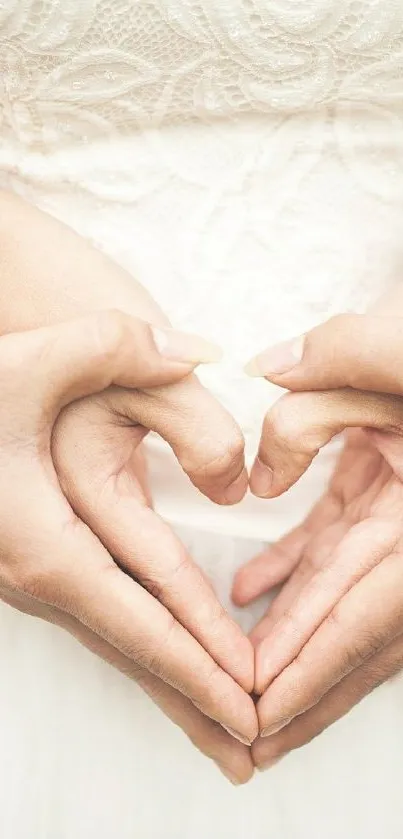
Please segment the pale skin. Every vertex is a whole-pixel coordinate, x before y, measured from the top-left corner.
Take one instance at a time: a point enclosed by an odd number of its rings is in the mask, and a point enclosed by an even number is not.
[[[149,507],[139,446],[149,428],[156,431],[169,442],[190,478],[204,493],[218,503],[233,503],[243,497],[247,487],[242,435],[233,420],[190,373],[198,361],[209,360],[211,349],[207,344],[167,333],[174,359],[164,359],[170,376],[155,378],[156,346],[148,335],[138,347],[138,370],[144,378],[130,388],[103,381],[102,393],[76,400],[62,411],[52,432],[52,466],[58,478],[58,493],[37,514],[46,517],[46,528],[38,524],[34,528],[50,534],[57,543],[57,528],[64,530],[63,586],[55,581],[53,565],[48,575],[42,559],[36,568],[32,548],[26,556],[23,527],[18,549],[22,575],[30,573],[23,600],[13,592],[13,605],[62,625],[88,647],[136,680],[161,708],[234,783],[246,782],[254,771],[248,745],[258,733],[256,711],[249,693],[253,684],[253,651],[250,642],[223,610],[209,584],[172,531]],[[0,269],[0,333],[32,329],[110,307],[163,328],[168,322],[150,296],[132,277],[65,226],[13,196],[0,193]],[[84,603],[85,575],[93,573],[91,554],[113,572],[102,577],[105,588],[97,601],[97,614],[90,616]],[[106,580],[127,613],[121,635],[105,621],[103,607],[111,595]],[[77,561],[78,554],[86,558],[69,575],[68,554]],[[27,600],[26,589],[41,593]],[[136,598],[137,607],[132,611],[130,598]],[[32,498],[40,496],[38,489],[32,491]]]
[[[313,330],[290,347],[262,355],[257,364],[268,379],[293,391],[282,398],[265,420],[259,452],[260,465],[251,474],[251,488],[268,498],[281,494],[302,475],[319,449],[333,436],[345,428],[357,429],[348,433],[346,445],[326,494],[304,523],[242,569],[234,582],[234,599],[243,605],[278,583],[285,582],[266,617],[258,624],[251,636],[256,648],[255,690],[262,696],[257,704],[261,735],[252,746],[253,761],[260,768],[268,768],[290,751],[305,744],[346,713],[370,691],[403,668],[403,388],[403,321],[380,309],[380,316],[340,316]],[[263,493],[262,474],[264,465],[273,471]],[[269,368],[282,363],[282,371]]]
[[[45,379],[56,387],[58,409],[43,422],[43,404],[31,402],[47,441],[38,458],[16,457],[13,469],[33,478],[30,501],[46,488],[47,504],[35,512],[41,535],[34,542],[27,503],[5,521],[28,514],[28,526],[11,532],[1,597],[16,607],[61,625],[94,651],[134,679],[235,784],[250,779],[254,763],[261,768],[305,742],[344,713],[375,685],[399,670],[403,663],[399,570],[400,524],[403,507],[400,476],[401,397],[403,384],[390,373],[401,345],[400,322],[368,332],[368,325],[351,339],[352,321],[343,332],[343,319],[339,319],[332,355],[326,360],[322,344],[329,346],[329,324],[323,340],[305,338],[304,348],[313,350],[311,370],[277,375],[267,371],[267,377],[291,390],[318,390],[324,393],[296,393],[286,397],[266,421],[259,458],[273,468],[274,479],[267,497],[283,492],[302,474],[316,451],[334,433],[347,426],[378,428],[377,436],[354,432],[328,493],[310,519],[267,555],[257,559],[236,578],[234,597],[243,603],[285,578],[289,579],[269,615],[252,636],[257,648],[255,688],[263,695],[256,707],[261,731],[283,725],[278,733],[256,739],[251,749],[239,741],[254,741],[259,724],[249,692],[254,682],[253,649],[218,604],[210,586],[171,531],[150,510],[139,444],[150,427],[168,440],[192,481],[216,503],[233,503],[241,499],[247,486],[242,437],[234,422],[189,373],[209,349],[196,341],[199,357],[189,339],[168,337],[177,354],[168,378],[159,379],[148,358],[158,348],[146,333],[136,374],[151,376],[134,382],[107,376],[91,390],[68,393],[75,401],[62,409],[59,388],[64,380],[56,368],[46,369]],[[30,329],[114,306],[138,319],[164,327],[167,321],[145,291],[123,271],[65,227],[10,195],[0,194],[1,239],[0,333]],[[18,380],[17,366],[11,390],[18,416],[28,420],[26,394],[45,396],[36,379]],[[331,673],[320,669],[318,652],[324,643],[335,646]],[[109,575],[96,575],[97,597],[85,598],[99,560]],[[306,586],[311,597],[309,610],[297,613]],[[353,598],[356,588],[367,605],[360,616]],[[380,361],[368,379],[368,351]],[[62,559],[43,542],[43,532],[63,554]],[[379,586],[384,586],[386,608],[379,609]],[[341,625],[339,635],[317,636]],[[26,372],[39,366],[27,355]],[[255,470],[251,477],[252,490],[259,494]],[[109,612],[112,585],[117,610]],[[15,433],[17,421],[8,426],[3,412],[4,428]],[[28,423],[29,451],[36,450]],[[101,316],[115,324],[122,314]],[[77,565],[77,553],[91,559]],[[354,639],[355,660],[346,639]],[[393,345],[385,339],[385,333],[396,336]],[[113,621],[126,610],[127,621]],[[359,643],[371,637],[370,650]],[[320,584],[326,575],[326,599]],[[44,471],[43,450],[50,459]],[[351,480],[350,460],[354,465],[354,485]],[[51,520],[41,521],[47,507]],[[293,721],[284,724],[284,710]],[[76,331],[73,346],[81,347]],[[139,608],[132,610],[134,592]],[[0,340],[17,341],[15,334]],[[163,562],[158,547],[164,542]]]

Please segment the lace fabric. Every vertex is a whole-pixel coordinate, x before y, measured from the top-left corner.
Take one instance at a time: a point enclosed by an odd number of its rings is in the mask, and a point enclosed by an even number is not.
[[[270,343],[297,334],[337,311],[362,308],[402,273],[403,255],[403,3],[393,0],[0,0],[0,185],[9,187],[74,227],[135,274],[154,294],[176,325],[204,334],[226,347],[226,364],[203,371],[204,380],[240,421],[252,455],[264,413],[277,394],[263,382],[247,380],[240,368],[249,355]],[[121,839],[246,839],[320,837],[383,836],[401,839],[402,683],[387,683],[345,720],[242,790],[234,790],[134,685],[52,626],[26,617],[0,603],[0,657],[5,677],[0,694],[0,775],[0,813],[5,839],[108,839],[116,834]],[[290,495],[268,505],[250,497],[234,510],[215,507],[193,492],[170,455],[153,440],[150,457],[157,508],[171,520],[191,528],[178,531],[193,558],[208,572],[222,601],[247,630],[263,610],[263,602],[246,611],[235,609],[229,597],[234,570],[262,549],[255,539],[273,540],[299,520],[321,490],[334,457],[330,450]]]
[[[8,0],[0,6],[0,30],[2,93],[1,97],[2,135],[10,135],[26,146],[44,149],[118,132],[125,134],[154,125],[195,120],[236,119],[249,112],[284,116],[330,108],[344,113],[355,108],[371,110],[376,118],[402,102],[403,8],[399,0],[266,0],[85,0]]]
[[[262,417],[278,393],[263,383],[246,380],[241,367],[249,355],[270,343],[297,334],[336,312],[361,309],[399,276],[402,263],[403,185],[403,7],[400,0],[113,0],[7,0],[0,5],[0,181],[67,222],[113,256],[147,285],[176,325],[203,333],[225,346],[226,364],[202,372],[203,379],[240,422],[246,437],[249,456],[256,449]],[[221,510],[207,510],[186,486],[174,493],[163,493],[158,475],[169,470],[169,460],[153,441],[157,503],[162,512],[180,521],[260,538],[274,538],[290,523],[289,503],[268,509],[257,502],[227,518]],[[323,483],[324,474],[319,475],[291,509],[299,518]]]

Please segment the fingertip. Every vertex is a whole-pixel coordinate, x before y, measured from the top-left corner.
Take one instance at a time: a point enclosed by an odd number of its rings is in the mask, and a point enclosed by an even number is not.
[[[249,747],[259,734],[259,724],[255,704],[249,692],[237,685],[233,684],[233,691],[227,695],[220,709],[218,714],[215,718],[226,732],[230,731],[237,733],[232,735],[235,739],[235,744],[239,747],[246,743]]]
[[[247,605],[250,600],[247,583],[250,573],[248,566],[238,569],[234,577],[231,592],[231,598],[233,603],[237,606],[241,606]]]
[[[251,493],[256,497],[269,500],[277,497],[285,492],[291,484],[279,483],[277,475],[271,467],[263,462],[263,461],[258,455],[252,467],[249,479],[249,485]]]
[[[243,607],[248,605],[265,592],[261,585],[257,585],[253,578],[253,570],[248,568],[238,570],[234,580],[231,593],[231,598],[235,606]]]
[[[249,487],[249,477],[246,468],[244,467],[241,473],[229,487],[223,492],[223,503],[229,506],[235,505],[244,499]]]
[[[243,746],[238,743],[231,753],[231,764],[217,761],[216,764],[219,770],[232,785],[237,786],[242,786],[249,782],[252,778],[255,771],[255,767],[253,763],[249,746]]]
[[[246,601],[242,598],[242,591],[238,590],[238,586],[235,582],[232,587],[231,594],[230,592],[231,601],[235,606],[241,608],[246,605]]]

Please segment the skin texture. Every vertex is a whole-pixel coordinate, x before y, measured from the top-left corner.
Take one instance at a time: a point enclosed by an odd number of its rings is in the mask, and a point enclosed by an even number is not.
[[[135,624],[132,612],[127,614],[126,628],[132,634],[121,644],[113,634],[102,632],[97,620],[89,626],[78,593],[85,590],[84,578],[69,595],[67,573],[62,585],[68,605],[41,598],[40,612],[36,600],[34,613],[65,627],[87,646],[136,680],[176,724],[180,725],[199,749],[212,758],[234,783],[246,782],[254,771],[249,748],[242,741],[252,742],[257,732],[257,716],[249,692],[253,685],[253,651],[250,643],[221,607],[209,584],[170,529],[149,507],[139,446],[150,428],[167,440],[193,483],[218,504],[232,503],[241,499],[247,488],[242,436],[235,422],[182,364],[173,380],[142,379],[139,387],[127,389],[121,382],[104,385],[101,393],[77,399],[60,411],[52,432],[52,462],[70,514],[66,527],[72,538],[79,522],[87,540],[101,547],[126,579],[138,579],[138,596],[142,598],[141,625]],[[2,280],[0,287],[0,333],[13,332],[56,323],[91,312],[114,308],[163,328],[168,322],[150,296],[131,276],[65,226],[11,195],[0,194],[0,245]],[[137,369],[151,373],[148,355],[151,341],[138,349]],[[6,600],[24,611],[30,611],[30,601],[14,595]],[[183,625],[187,651],[177,643],[178,621]],[[197,663],[199,655],[205,663],[204,677]],[[223,729],[224,725],[236,732],[237,740]],[[117,571],[104,577],[112,585]],[[20,550],[20,563],[26,565],[27,557]],[[34,561],[30,565],[33,580],[36,573]]]
[[[269,379],[295,392],[285,394],[265,420],[259,452],[260,460],[274,471],[268,498],[280,494],[295,482],[308,466],[317,452],[332,436],[349,427],[345,447],[327,492],[305,522],[240,571],[234,583],[234,601],[244,604],[280,582],[286,581],[265,618],[256,626],[251,636],[256,648],[255,691],[261,696],[257,705],[261,734],[252,747],[254,762],[260,768],[268,767],[294,748],[302,746],[345,713],[376,686],[397,673],[403,665],[403,431],[402,322],[397,318],[369,316],[339,316],[304,336],[302,360],[287,372],[266,374]]]
[[[237,576],[233,598],[244,603],[276,583],[288,579],[270,614],[253,635],[256,651],[255,689],[262,694],[257,706],[260,730],[270,735],[256,739],[251,750],[239,740],[253,740],[257,732],[256,710],[249,696],[254,674],[252,647],[221,609],[203,575],[198,572],[178,540],[150,509],[140,443],[150,428],[167,439],[194,484],[217,503],[232,503],[241,499],[247,486],[241,433],[232,420],[191,375],[182,375],[173,383],[145,380],[130,389],[112,377],[91,397],[74,391],[74,400],[53,417],[45,479],[51,524],[43,522],[43,507],[22,533],[10,533],[13,547],[2,585],[2,597],[15,607],[63,626],[85,645],[137,681],[162,709],[235,784],[247,781],[253,773],[253,762],[260,768],[307,741],[354,705],[363,695],[401,668],[403,638],[400,568],[402,502],[401,449],[401,382],[390,373],[400,350],[401,322],[386,326],[381,319],[337,319],[304,339],[304,370],[266,377],[295,392],[286,396],[266,419],[259,452],[260,462],[273,470],[268,498],[283,492],[305,471],[317,450],[344,427],[377,429],[378,433],[352,432],[328,493],[306,523]],[[0,289],[1,333],[29,329],[112,306],[161,327],[168,323],[156,305],[132,278],[68,229],[12,196],[0,195],[2,283]],[[107,574],[96,575],[97,597],[86,602],[85,592],[92,587],[97,561],[105,561]],[[42,534],[64,552],[55,568],[37,559],[56,555]],[[119,626],[108,613],[112,590],[119,603]],[[70,561],[78,555],[78,538],[86,539],[85,562]],[[19,481],[31,473],[22,453],[23,469],[18,473],[19,457],[13,463]],[[41,497],[36,485],[18,516],[28,513],[32,498]],[[334,651],[327,668],[323,668],[323,643]],[[131,609],[134,590],[143,608]],[[379,589],[388,608],[379,607]],[[141,351],[140,371],[148,353]],[[237,739],[225,731],[224,725],[235,731]],[[32,450],[21,435],[22,449]],[[397,337],[393,347],[388,339],[392,332]],[[54,382],[60,382],[59,371],[53,370]],[[24,394],[33,393],[24,379]],[[30,357],[26,369],[36,369]]]

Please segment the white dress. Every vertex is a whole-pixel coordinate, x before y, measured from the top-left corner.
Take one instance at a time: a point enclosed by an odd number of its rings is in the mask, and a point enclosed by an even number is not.
[[[265,383],[244,378],[241,365],[255,350],[298,333],[338,311],[361,310],[400,275],[403,262],[403,7],[401,0],[3,0],[0,4],[0,185],[13,189],[66,222],[100,246],[147,285],[176,326],[201,333],[226,347],[226,364],[203,372],[203,379],[239,420],[252,454],[264,413],[276,394]],[[399,680],[384,686],[325,734],[243,788],[232,788],[135,686],[57,629],[0,606],[0,832],[4,839],[181,839],[376,839],[400,839],[402,833],[401,758],[403,751],[403,689]],[[334,455],[330,449],[295,491],[270,504],[249,498],[235,509],[216,508],[192,489],[163,445],[154,439],[149,448],[157,509],[176,526],[229,608],[229,588],[235,568],[302,518],[323,487]],[[258,609],[235,613],[246,628],[257,618]]]

